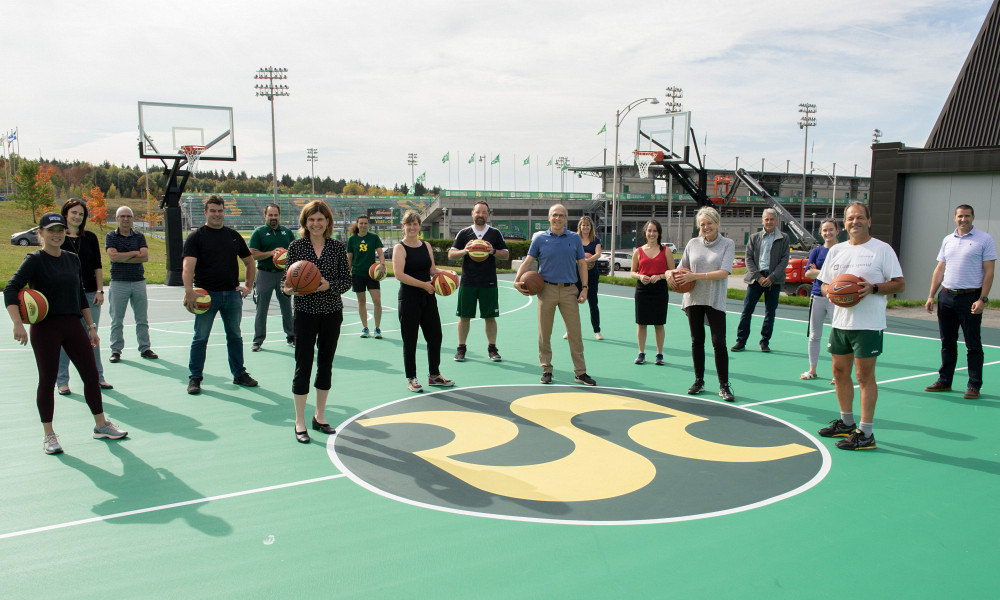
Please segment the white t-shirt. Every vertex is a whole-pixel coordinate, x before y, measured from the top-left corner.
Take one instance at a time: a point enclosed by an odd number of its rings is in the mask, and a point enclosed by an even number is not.
[[[852,245],[848,242],[839,243],[831,248],[818,278],[823,283],[830,284],[838,275],[847,273],[863,278],[873,285],[880,284],[903,275],[898,259],[890,245],[874,238],[861,245]],[[859,304],[849,308],[834,306],[832,324],[834,328],[845,330],[884,330],[886,326],[885,312],[887,304],[887,296],[882,294],[869,294]]]

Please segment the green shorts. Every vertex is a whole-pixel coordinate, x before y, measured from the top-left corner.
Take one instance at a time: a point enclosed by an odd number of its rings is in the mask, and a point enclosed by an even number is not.
[[[877,357],[882,353],[883,343],[883,330],[844,330],[833,328],[829,337],[827,349],[830,354],[841,355],[853,354],[855,358]]]
[[[479,316],[483,318],[497,318],[500,314],[498,300],[498,287],[475,287],[459,286],[456,315],[461,318],[475,318],[477,303],[479,308]]]

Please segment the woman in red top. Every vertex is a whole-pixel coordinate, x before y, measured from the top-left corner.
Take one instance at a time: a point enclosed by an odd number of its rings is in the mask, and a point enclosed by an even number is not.
[[[655,334],[657,351],[655,364],[664,365],[663,348],[669,294],[665,273],[675,268],[673,255],[662,242],[662,227],[656,219],[650,219],[644,227],[645,244],[637,249],[632,255],[631,277],[637,279],[635,294],[635,313],[639,353],[634,362],[639,365],[645,363],[645,348],[648,326],[653,325]]]

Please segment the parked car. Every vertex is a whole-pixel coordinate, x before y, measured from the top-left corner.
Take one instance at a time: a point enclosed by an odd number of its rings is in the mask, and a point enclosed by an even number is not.
[[[15,233],[11,235],[11,244],[21,246],[41,246],[38,234],[39,227],[36,226],[26,231]]]
[[[679,253],[675,244],[670,242],[668,242],[664,244],[670,249],[671,253],[675,254]]]
[[[732,268],[746,268],[746,263],[745,258],[741,257],[735,257],[732,264]]]
[[[602,254],[598,261],[599,270],[603,260],[609,271],[611,270],[615,271],[622,270],[627,271],[631,269],[632,257],[632,252],[616,251],[615,254],[615,259],[612,266],[611,251],[602,252]]]

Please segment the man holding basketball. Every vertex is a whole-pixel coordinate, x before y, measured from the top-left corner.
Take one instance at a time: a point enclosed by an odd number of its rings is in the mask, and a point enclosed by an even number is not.
[[[480,317],[484,320],[488,345],[487,352],[490,359],[496,363],[502,360],[496,345],[497,328],[496,317],[500,316],[496,270],[496,258],[507,259],[509,255],[503,236],[499,230],[488,225],[489,207],[485,201],[477,201],[472,210],[473,225],[461,230],[448,254],[449,259],[462,258],[462,269],[456,314],[459,318],[458,327],[458,347],[454,359],[460,362],[465,360],[467,336],[478,305]],[[489,256],[481,260],[475,260],[469,253],[469,246],[479,239],[487,244]]]
[[[272,260],[275,252],[278,248],[286,250],[295,236],[293,232],[280,224],[280,207],[272,203],[265,207],[265,225],[257,228],[252,234],[249,241],[249,248],[252,256],[256,261],[257,276],[255,281],[256,287],[256,300],[255,331],[251,349],[254,352],[260,351],[266,336],[267,318],[272,295],[276,296],[282,317],[282,324],[288,346],[294,347],[295,343],[291,301],[289,296],[274,291],[279,288],[283,273],[283,269],[276,266]]]
[[[957,229],[943,239],[937,258],[938,262],[933,272],[929,295],[924,308],[933,313],[935,295],[940,285],[942,290],[938,294],[938,321],[942,344],[942,361],[937,381],[923,389],[926,391],[937,392],[950,391],[957,361],[958,330],[962,329],[967,350],[968,382],[964,399],[976,399],[980,396],[984,357],[980,333],[982,318],[992,284],[997,256],[994,238],[989,234],[972,226],[975,218],[973,206],[963,204],[957,207],[954,217]]]
[[[567,331],[576,382],[593,386],[597,382],[587,375],[579,316],[579,304],[586,302],[588,291],[588,273],[582,241],[579,235],[566,228],[568,214],[564,205],[556,204],[549,208],[548,218],[551,228],[534,236],[526,256],[515,277],[515,288],[524,295],[529,295],[522,278],[530,270],[533,263],[538,262],[538,271],[546,285],[538,296],[538,340],[540,365],[543,371],[541,383],[552,384],[552,352],[550,340],[556,307],[560,311]],[[577,280],[583,288],[577,288]]]
[[[257,386],[258,382],[251,377],[245,368],[241,332],[242,301],[250,293],[256,274],[256,267],[249,248],[239,233],[223,225],[225,214],[224,200],[219,195],[212,195],[205,201],[204,210],[206,223],[188,236],[183,247],[182,279],[185,290],[184,303],[189,310],[193,310],[198,297],[194,287],[204,288],[211,297],[211,306],[206,312],[196,315],[189,361],[189,381],[187,389],[189,394],[200,394],[207,343],[216,314],[220,312],[226,334],[229,364],[234,384],[249,387]],[[245,263],[246,277],[243,286],[239,282],[239,260]]]
[[[886,327],[885,313],[888,295],[902,292],[906,287],[899,261],[891,246],[870,236],[871,218],[867,204],[855,201],[850,203],[845,211],[844,226],[850,237],[848,241],[834,245],[830,250],[818,278],[822,282],[822,293],[836,304],[831,284],[838,275],[849,274],[858,277],[860,302],[851,307],[834,306],[832,328],[827,347],[832,356],[832,366],[841,417],[817,432],[823,437],[846,437],[838,442],[836,447],[847,450],[864,450],[876,448],[872,427],[878,392],[875,376],[875,363],[882,350],[883,331]],[[861,422],[855,426],[853,410],[854,390],[851,377],[852,361],[861,396]]]

